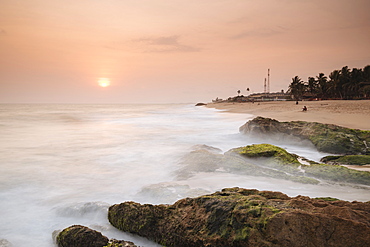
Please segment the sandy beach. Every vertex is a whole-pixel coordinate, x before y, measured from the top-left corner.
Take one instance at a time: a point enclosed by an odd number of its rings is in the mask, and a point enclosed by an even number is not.
[[[251,115],[266,117],[275,119],[279,121],[296,121],[298,120],[333,124],[345,127],[364,130],[370,130],[370,100],[327,100],[323,101],[300,101],[297,106],[295,101],[282,101],[260,102],[250,103],[252,102],[240,103],[208,103],[207,107],[224,110],[228,112],[253,114]],[[309,109],[305,112],[301,111],[304,105]]]

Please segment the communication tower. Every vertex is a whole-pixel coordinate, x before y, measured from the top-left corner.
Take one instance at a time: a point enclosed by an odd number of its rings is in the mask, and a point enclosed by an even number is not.
[[[267,88],[267,93],[270,93],[270,69],[268,69],[268,75]]]

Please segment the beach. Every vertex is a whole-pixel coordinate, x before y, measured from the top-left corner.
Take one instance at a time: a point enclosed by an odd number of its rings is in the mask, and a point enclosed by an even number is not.
[[[321,101],[299,101],[297,105],[295,101],[280,101],[258,102],[253,103],[251,102],[236,103],[231,102],[209,103],[205,106],[212,108],[223,110],[234,113],[244,113],[275,119],[279,121],[303,121],[316,122],[328,124],[333,124],[349,128],[365,130],[370,130],[370,100],[325,100]],[[302,111],[303,106],[307,106],[308,111]]]

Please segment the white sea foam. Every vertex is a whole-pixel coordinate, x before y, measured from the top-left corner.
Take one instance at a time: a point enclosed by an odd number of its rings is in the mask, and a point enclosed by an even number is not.
[[[139,237],[119,231],[110,225],[106,216],[109,205],[133,200],[143,203],[171,203],[183,197],[200,195],[226,187],[234,186],[281,191],[292,196],[299,194],[313,196],[331,196],[347,200],[366,201],[370,196],[369,191],[358,188],[331,185],[325,186],[303,185],[283,180],[252,177],[226,173],[221,169],[211,173],[199,173],[185,180],[176,180],[175,171],[181,168],[180,159],[199,145],[206,145],[214,152],[225,152],[232,148],[267,141],[251,139],[239,133],[239,127],[253,117],[249,115],[227,113],[202,107],[179,104],[175,105],[0,105],[0,240],[5,243],[10,243],[14,246],[53,246],[52,236],[53,232],[75,224],[81,224],[100,231],[107,237],[132,241],[141,246],[159,246],[154,243]],[[314,160],[320,159],[323,155],[309,145],[276,141],[276,144],[292,152]]]

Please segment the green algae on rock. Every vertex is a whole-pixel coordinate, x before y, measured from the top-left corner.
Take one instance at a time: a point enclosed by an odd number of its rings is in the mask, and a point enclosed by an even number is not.
[[[295,155],[287,153],[286,151],[275,146],[271,145],[269,148],[279,149],[280,153],[285,152],[287,157],[292,156],[296,162],[295,166],[289,165],[277,164],[277,162],[272,162],[268,165],[266,165],[268,161],[271,157],[259,162],[256,159],[250,160],[245,159],[245,157],[239,155],[238,148],[230,150],[224,154],[215,153],[205,149],[201,149],[193,151],[183,157],[180,163],[183,166],[176,171],[177,179],[186,179],[190,177],[195,173],[202,172],[223,172],[232,173],[240,175],[259,176],[269,177],[288,180],[308,184],[318,184],[319,181],[309,177],[301,176],[304,174],[298,168],[300,164],[297,160]],[[258,163],[264,163],[263,166]]]
[[[128,202],[114,205],[109,208],[108,218],[112,225],[121,230],[137,234],[148,238],[162,245],[179,247],[192,246],[295,246],[365,246],[370,243],[370,203],[320,200],[302,196],[291,198],[281,192],[262,191],[237,188],[230,188],[211,194],[194,198],[186,198],[178,201],[172,205],[153,205]]]
[[[297,158],[298,158],[298,156],[287,152],[285,149],[269,144],[253,144],[255,145],[251,145],[235,149],[236,152],[245,156],[252,158],[257,158],[261,157],[272,158],[277,162],[281,163],[282,164],[288,164],[297,166],[301,165]]]
[[[353,183],[366,185],[370,185],[370,173],[365,171],[359,171],[346,168],[346,167],[335,165],[320,164],[315,162],[309,162],[310,165],[301,164],[298,160],[298,156],[290,153],[283,149],[270,144],[257,144],[244,147],[237,148],[230,151],[249,158],[249,162],[253,162],[250,160],[262,157],[264,158],[261,163],[265,166],[278,169],[285,172],[296,175],[303,171],[305,172],[303,178],[296,176],[297,183],[298,182],[303,179],[315,179],[326,180],[334,182],[349,183]]]
[[[366,165],[370,164],[370,155],[345,155],[343,156],[326,156],[321,159],[321,162],[332,164],[351,165],[360,165],[358,166]]]
[[[316,164],[308,166],[302,166],[302,169],[304,169],[306,174],[315,178],[327,180],[335,182],[344,183],[353,183],[357,184],[370,185],[370,172],[364,171],[360,171],[351,169],[338,165]]]
[[[347,128],[331,124],[325,124],[314,122],[295,121],[287,122],[280,122],[274,119],[259,117],[257,117],[240,127],[240,132],[247,134],[271,136],[274,135],[285,135],[311,141],[319,151],[338,154],[366,154],[370,153],[370,131],[359,130]]]

